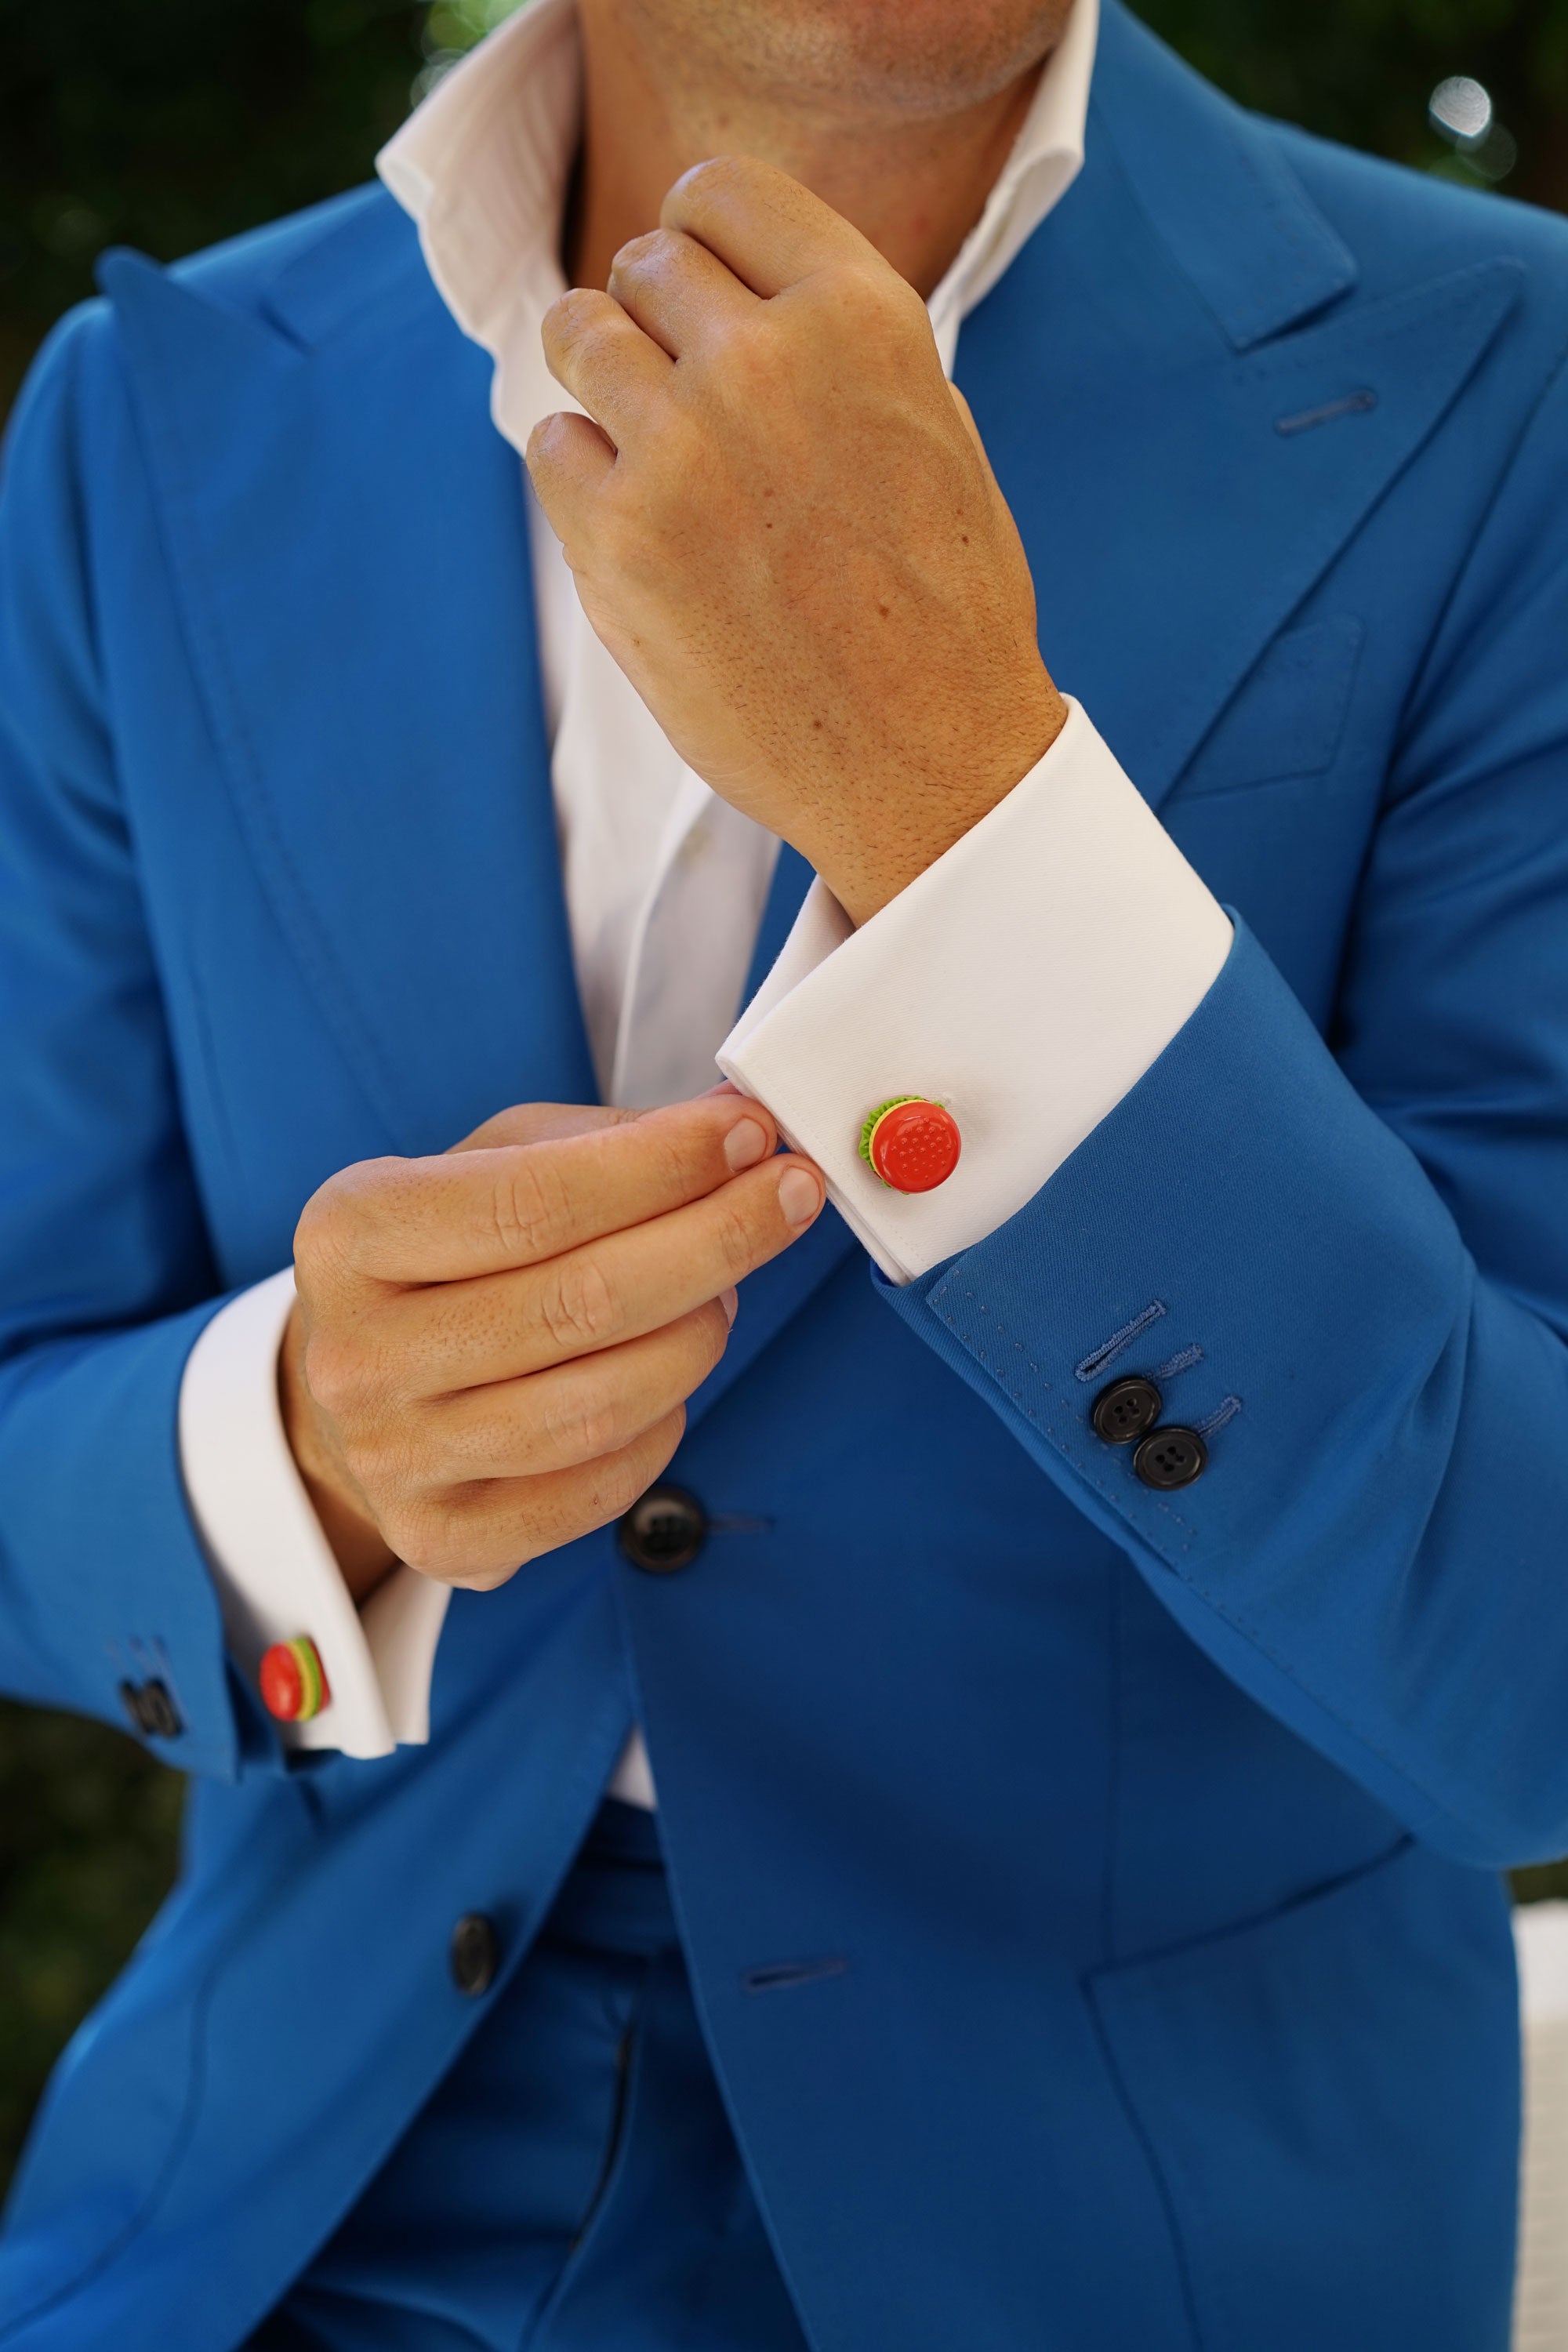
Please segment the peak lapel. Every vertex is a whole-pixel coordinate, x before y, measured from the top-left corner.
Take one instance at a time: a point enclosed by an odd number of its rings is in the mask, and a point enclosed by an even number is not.
[[[573,974],[553,832],[519,462],[489,421],[487,362],[460,337],[430,286],[410,229],[380,192],[354,201],[266,282],[233,289],[221,256],[183,278],[124,254],[104,267],[187,629],[193,668],[254,861],[283,932],[397,1151],[437,1150],[506,1102],[595,1097]]]
[[[281,927],[398,1151],[437,1150],[508,1101],[595,1098],[563,904],[539,688],[521,467],[489,419],[489,362],[461,339],[434,293],[401,215],[372,196],[237,305],[216,273],[187,283],[133,255],[113,256],[101,273],[120,324],[141,429],[166,525],[198,682],[254,859]],[[748,1280],[731,1347],[688,1409],[700,1419],[855,1246],[831,1209],[800,1243]],[[787,845],[780,856],[746,992],[748,997],[781,948],[812,877]]]
[[[1116,0],[1104,0],[1093,92],[1096,137],[1110,137],[1121,170],[1170,256],[1198,292],[1233,349],[1241,352],[1291,329],[1354,289],[1359,274],[1355,257],[1304,192],[1267,125],[1247,115],[1169,51]]]
[[[1355,295],[1355,264],[1262,130],[1185,70],[1110,0],[1083,174],[963,331],[958,372],[1032,561],[1039,605],[1040,642],[1058,681],[1080,698],[1152,804],[1162,801],[1252,665],[1442,417],[1517,300],[1521,273],[1508,260],[1471,267],[1373,302]]]

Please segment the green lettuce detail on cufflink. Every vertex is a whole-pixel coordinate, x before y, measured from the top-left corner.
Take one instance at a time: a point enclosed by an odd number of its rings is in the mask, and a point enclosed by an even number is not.
[[[872,1138],[877,1125],[887,1113],[902,1103],[925,1099],[918,1095],[908,1094],[885,1100],[866,1118],[861,1129],[858,1147],[859,1154],[879,1176],[879,1181],[886,1182],[876,1169],[871,1151]]]

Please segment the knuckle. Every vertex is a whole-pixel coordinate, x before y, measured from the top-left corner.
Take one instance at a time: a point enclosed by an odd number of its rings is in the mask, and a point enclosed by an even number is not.
[[[564,1259],[553,1269],[540,1298],[540,1311],[550,1338],[562,1351],[572,1354],[596,1346],[612,1335],[618,1317],[615,1292],[598,1262],[589,1255]]]
[[[551,1255],[553,1238],[559,1234],[569,1213],[569,1201],[560,1171],[549,1151],[523,1151],[499,1171],[492,1196],[492,1216],[498,1247],[510,1259],[525,1262]]]
[[[439,1527],[426,1500],[406,1496],[387,1501],[378,1513],[383,1537],[400,1560],[426,1574],[438,1574]]]
[[[676,184],[680,194],[703,202],[722,202],[726,196],[738,194],[750,185],[755,177],[755,172],[746,158],[736,156],[714,156],[691,166]]]
[[[611,276],[612,288],[616,278],[631,279],[652,273],[670,258],[679,240],[676,233],[663,228],[655,228],[634,236],[622,245],[614,257]]]
[[[731,1276],[737,1277],[748,1271],[763,1254],[763,1237],[760,1229],[761,1220],[731,1199],[721,1195],[714,1209],[714,1238],[721,1263]]]
[[[645,1154],[649,1176],[663,1196],[688,1198],[700,1181],[700,1162],[704,1148],[681,1124],[650,1121],[636,1141],[638,1151]]]
[[[866,321],[868,338],[880,359],[901,370],[919,362],[921,353],[915,346],[929,346],[933,342],[928,316],[919,296],[900,278],[884,287],[879,282],[878,299],[868,310]]]
[[[924,299],[910,281],[891,268],[858,268],[853,270],[856,298],[868,306],[874,315],[906,330],[912,325],[927,329],[930,315]]]
[[[503,1572],[495,1561],[493,1542],[487,1542],[488,1491],[481,1481],[476,1488],[438,1490],[405,1503],[384,1517],[382,1524],[386,1541],[405,1563],[436,1580],[450,1583],[499,1581]]]
[[[821,272],[814,292],[814,305],[831,313],[851,338],[859,355],[908,362],[911,335],[930,341],[929,315],[919,293],[891,268],[872,269],[854,263],[842,263]]]
[[[364,1368],[361,1348],[349,1335],[321,1326],[312,1328],[304,1347],[302,1362],[305,1382],[313,1399],[340,1426],[352,1419],[364,1391]]]
[[[385,1531],[387,1519],[399,1514],[400,1497],[414,1490],[404,1481],[391,1475],[384,1449],[373,1441],[356,1438],[341,1440],[339,1449],[342,1463],[395,1551],[399,1549],[393,1537]]]
[[[428,1429],[410,1411],[389,1408],[381,1393],[367,1393],[353,1426],[344,1438],[345,1456],[366,1490],[386,1493],[415,1492],[426,1479],[431,1456],[435,1454]]]
[[[308,1279],[321,1262],[335,1255],[336,1205],[330,1181],[310,1198],[298,1218],[293,1237],[293,1255],[298,1276]]]
[[[546,416],[534,425],[529,436],[525,450],[525,461],[531,473],[552,468],[564,453],[565,431],[564,418],[558,411]]]
[[[294,1244],[296,1264],[308,1274],[351,1275],[357,1270],[378,1225],[388,1171],[402,1164],[394,1160],[373,1160],[355,1164],[332,1175],[306,1202],[296,1226]]]
[[[548,342],[562,348],[579,341],[593,329],[602,298],[589,289],[569,289],[557,298],[543,315],[542,332]]]
[[[590,1503],[595,1526],[621,1517],[673,1457],[685,1426],[685,1407],[680,1404],[667,1417],[604,1463],[591,1484]]]
[[[617,1451],[626,1439],[625,1418],[619,1399],[610,1390],[595,1385],[579,1390],[548,1407],[544,1416],[544,1433],[551,1446],[565,1459],[576,1462],[590,1462]]]

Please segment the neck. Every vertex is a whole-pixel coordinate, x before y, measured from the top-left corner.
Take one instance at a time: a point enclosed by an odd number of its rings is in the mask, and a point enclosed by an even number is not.
[[[626,240],[657,226],[663,196],[681,172],[716,153],[747,153],[774,163],[810,188],[866,235],[890,264],[925,297],[939,284],[979,216],[1006,159],[1037,85],[1043,60],[1037,57],[997,89],[948,108],[878,107],[872,100],[757,86],[697,44],[667,40],[647,0],[579,0],[584,68],[584,145],[563,236],[563,262],[571,283],[603,289],[615,254]]]

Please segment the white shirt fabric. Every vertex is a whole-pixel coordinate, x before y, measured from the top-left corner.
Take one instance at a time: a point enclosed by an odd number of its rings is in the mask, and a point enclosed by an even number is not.
[[[686,768],[586,622],[560,549],[529,491],[531,546],[553,795],[575,969],[600,1089],[606,1100],[650,1106],[702,1091],[719,1069],[772,1109],[787,1139],[823,1166],[832,1201],[889,1278],[902,1283],[978,1240],[1023,1206],[1168,1045],[1215,977],[1230,945],[1230,924],[1078,708],[1038,766],[943,857],[858,931],[818,880],[764,986],[736,1020],[778,845]],[[427,1738],[428,1685],[448,1591],[401,1567],[356,1614],[282,1435],[275,1365],[293,1290],[288,1268],[223,1308],[193,1349],[181,1392],[179,1444],[189,1498],[211,1560],[235,1662],[251,1676],[269,1643],[307,1633],[318,1646],[331,1697],[312,1722],[279,1727],[285,1744],[373,1757]],[[494,422],[521,452],[540,416],[574,405],[545,371],[538,330],[562,289],[559,225],[582,112],[575,0],[531,0],[440,83],[379,158],[383,180],[415,218],[433,279],[460,325],[492,355]],[[951,374],[961,324],[1067,188],[1081,163],[1098,0],[1077,0],[1005,167],[929,309],[942,362]],[[963,1138],[959,1169],[937,1192],[904,1197],[883,1187],[858,1154],[862,1119],[878,1103],[907,1091],[942,1098]],[[611,1787],[624,1800],[653,1803],[647,1754],[634,1734]],[[1133,957],[1157,982],[1131,994],[1101,982]]]

